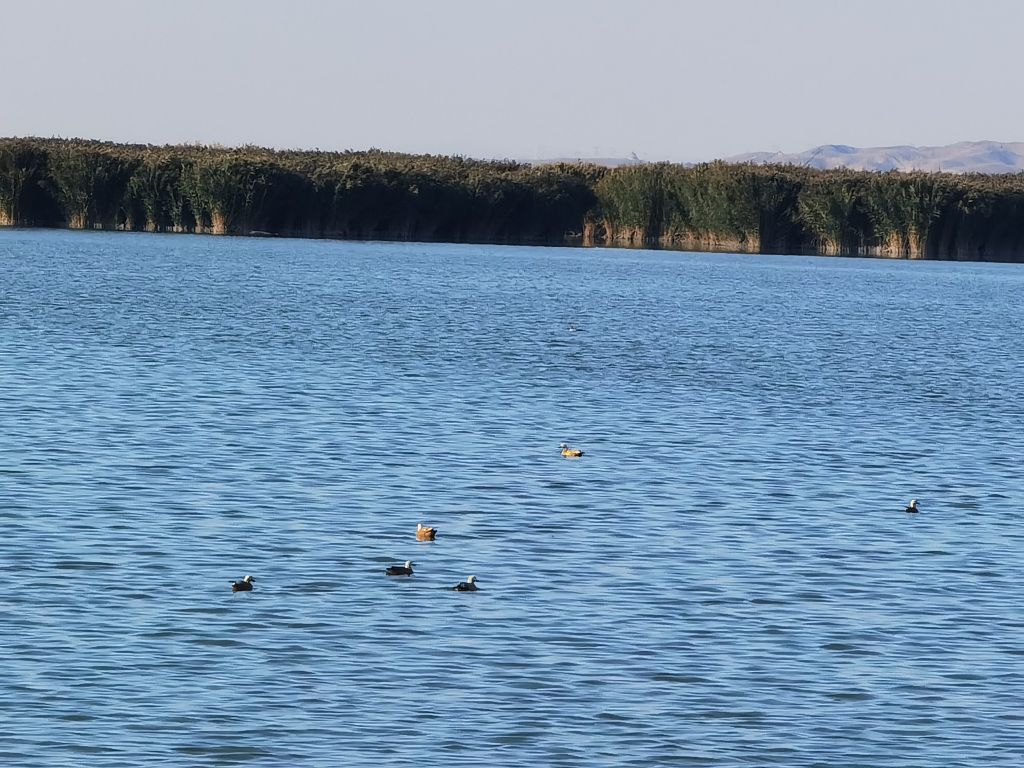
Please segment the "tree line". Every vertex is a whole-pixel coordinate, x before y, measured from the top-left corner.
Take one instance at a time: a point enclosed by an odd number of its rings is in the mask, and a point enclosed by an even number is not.
[[[127,145],[74,139],[0,139],[0,225],[225,234],[274,234],[287,236],[468,242],[628,245],[771,253],[811,253],[945,259],[1024,261],[1024,174],[991,175],[848,171],[714,162],[688,166],[664,163],[608,168],[582,163],[531,164],[368,150],[339,152],[279,150],[245,147]]]

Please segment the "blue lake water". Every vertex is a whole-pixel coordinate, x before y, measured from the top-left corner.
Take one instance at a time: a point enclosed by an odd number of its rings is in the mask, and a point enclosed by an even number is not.
[[[233,765],[258,766],[1018,766],[1024,758],[1024,527],[1024,266],[451,245],[396,244],[7,230],[0,233],[0,764],[15,766]],[[387,578],[385,566],[413,559],[413,578]],[[467,595],[446,589],[474,573],[481,591]],[[440,528],[435,543],[414,540],[418,521]],[[233,595],[229,583],[252,573],[257,590]],[[558,456],[563,439],[586,450],[579,461]],[[913,496],[923,512],[902,512]]]

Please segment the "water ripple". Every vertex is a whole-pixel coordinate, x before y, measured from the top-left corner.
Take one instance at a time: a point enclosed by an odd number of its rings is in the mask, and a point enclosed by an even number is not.
[[[1018,568],[1024,550],[1018,458],[1024,449],[1023,272],[1013,265],[945,264],[588,250],[338,243],[7,230],[0,233],[0,551],[1,593],[0,763],[20,766],[223,765],[625,766],[1018,765],[1024,690]],[[412,579],[388,579],[382,569],[410,558],[416,564]],[[437,542],[414,541],[416,522],[440,527]],[[562,439],[586,448],[579,462],[557,455]],[[232,594],[229,583],[253,573],[256,591]],[[481,591],[465,595],[449,588],[477,574]],[[919,498],[922,514],[902,512],[910,497]]]

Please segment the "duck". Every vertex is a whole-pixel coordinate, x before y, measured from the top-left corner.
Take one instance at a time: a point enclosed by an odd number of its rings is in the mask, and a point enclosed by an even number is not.
[[[461,582],[451,588],[452,591],[467,592],[478,591],[475,575],[470,575],[465,582]]]
[[[243,580],[232,582],[231,586],[232,592],[247,591],[251,591],[254,589],[253,584],[253,577],[250,575],[246,575]]]
[[[413,573],[413,561],[405,561],[404,565],[395,565],[387,567],[386,571],[386,575],[391,576],[411,576]]]
[[[584,455],[583,449],[573,448],[566,443],[562,442],[559,445],[561,456],[568,458],[578,458]]]
[[[437,531],[437,527],[427,527],[418,522],[416,532],[416,539],[419,541],[434,541],[436,537]]]
[[[919,511],[918,503],[916,499],[912,499],[909,505],[903,510],[907,513],[918,513]]]

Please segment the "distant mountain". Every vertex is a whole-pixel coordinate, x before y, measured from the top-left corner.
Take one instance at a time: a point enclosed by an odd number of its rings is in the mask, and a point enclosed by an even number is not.
[[[645,162],[632,157],[627,158],[613,157],[565,157],[543,162],[562,163],[579,163],[590,164],[612,168],[622,166],[639,165]]]
[[[761,152],[743,154],[724,159],[729,163],[750,162],[760,164],[793,164],[822,169],[845,168],[876,171],[899,170],[941,171],[951,173],[983,173],[990,174],[1024,172],[1024,142],[1008,143],[977,141],[934,147],[899,146],[872,148],[860,148],[843,145],[825,145],[803,152],[790,154]]]
[[[612,168],[623,166],[644,164],[646,161],[640,159],[634,152],[628,157],[567,156],[538,159],[520,159],[519,162],[535,165],[539,165],[559,163],[584,163]]]

